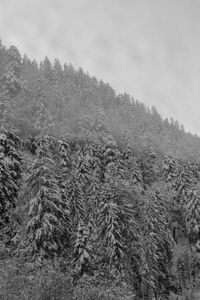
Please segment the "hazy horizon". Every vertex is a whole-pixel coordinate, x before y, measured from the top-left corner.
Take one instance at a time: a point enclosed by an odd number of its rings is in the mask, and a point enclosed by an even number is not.
[[[200,3],[196,0],[191,1],[187,0],[164,1],[158,0],[128,0],[123,2],[119,0],[76,0],[72,1],[64,0],[46,0],[42,1],[32,0],[2,0],[0,4],[0,38],[6,47],[13,45],[17,46],[21,53],[25,53],[30,58],[39,61],[46,56],[51,60],[57,58],[63,63],[70,63],[76,68],[80,67],[90,75],[109,83],[117,93],[126,92],[136,99],[148,106],[155,106],[164,118],[172,117],[185,126],[185,130],[200,135],[199,101],[200,89],[199,79],[200,71],[200,42],[199,38],[200,28]]]

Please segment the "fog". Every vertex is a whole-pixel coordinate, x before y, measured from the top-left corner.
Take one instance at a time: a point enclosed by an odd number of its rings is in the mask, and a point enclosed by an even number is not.
[[[155,105],[163,117],[172,117],[183,123],[186,130],[200,135],[200,120],[199,116],[200,106],[200,86],[199,82],[200,72],[200,2],[196,0],[128,0],[124,1],[120,0],[51,0],[0,0],[0,37],[4,45],[9,46],[13,44],[18,47],[21,52],[26,54],[31,58],[35,58],[39,61],[47,56],[52,60],[57,57],[62,62],[72,63],[76,68],[81,67],[87,72],[96,77],[110,83],[117,93],[126,92],[135,98],[149,106]]]

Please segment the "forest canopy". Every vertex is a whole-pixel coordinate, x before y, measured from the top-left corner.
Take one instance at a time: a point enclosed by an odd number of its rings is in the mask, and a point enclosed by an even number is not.
[[[172,119],[163,119],[154,107],[149,108],[127,94],[116,94],[110,85],[87,74],[81,69],[75,70],[71,64],[61,64],[58,59],[52,62],[46,57],[42,62],[31,61],[25,54],[23,59],[18,49],[14,45],[7,49],[0,43],[0,263],[1,281],[0,298],[25,300],[54,299],[154,299],[174,299],[172,295],[181,295],[190,299],[199,299],[200,251],[200,138],[185,131],[183,126]]]

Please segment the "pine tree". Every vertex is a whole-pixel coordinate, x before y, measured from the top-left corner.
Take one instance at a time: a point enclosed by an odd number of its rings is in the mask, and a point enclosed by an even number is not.
[[[69,180],[67,183],[67,192],[66,196],[69,202],[70,212],[73,223],[75,227],[76,228],[79,221],[85,220],[85,207],[84,196],[81,187],[79,183],[76,174],[72,170],[71,175]]]
[[[90,233],[87,227],[84,222],[81,219],[78,224],[75,238],[73,256],[73,261],[75,276],[80,276],[84,274],[85,272],[89,271],[91,262],[91,258],[92,246],[91,248],[89,237],[90,239]]]
[[[176,200],[181,208],[185,208],[183,207],[188,203],[189,195],[194,185],[194,180],[193,175],[189,167],[190,166],[182,166],[180,165],[177,176],[176,177],[174,181],[173,186],[175,190],[177,193]]]
[[[22,159],[20,153],[20,145],[21,141],[14,133],[10,133],[4,129],[0,131],[0,200],[1,198],[0,207],[0,230],[4,229],[10,231],[10,238],[12,234],[12,228],[8,229],[13,209],[17,206],[17,199],[19,191],[21,181],[22,173]]]
[[[89,173],[88,166],[84,161],[83,148],[79,145],[77,150],[74,155],[72,159],[72,165],[69,179],[67,183],[66,190],[66,196],[68,203],[70,211],[70,215],[72,222],[72,233],[71,242],[73,246],[73,259],[72,264],[74,268],[74,272],[75,278],[79,277],[89,270],[90,266],[90,256],[91,252],[90,237],[90,229],[88,225],[87,207],[86,200],[86,190],[88,185]]]
[[[142,287],[143,278],[145,278],[148,274],[149,270],[147,262],[146,263],[145,250],[143,240],[143,234],[142,232],[140,223],[136,216],[132,212],[132,216],[129,218],[128,223],[126,228],[127,232],[126,241],[126,257],[124,261],[125,267],[126,272],[128,272],[128,277],[131,282],[131,286],[133,286],[136,292],[136,299],[141,299],[143,294]]]
[[[121,268],[121,263],[123,256],[123,240],[122,231],[123,225],[119,216],[120,210],[115,200],[116,194],[115,196],[114,191],[109,188],[107,185],[102,192],[102,197],[101,201],[99,205],[99,227],[100,235],[103,240],[104,245],[106,250],[108,263],[111,267],[116,266],[117,268]]]
[[[60,122],[62,121],[64,114],[64,110],[63,112],[64,106],[64,97],[60,88],[59,89],[59,85],[56,85],[55,88],[55,101],[56,117],[57,117],[56,119]]]
[[[177,174],[177,170],[178,168],[177,163],[175,159],[171,157],[165,156],[163,164],[163,176],[166,181],[171,182],[174,180],[177,175],[176,172]]]
[[[77,179],[84,193],[86,193],[85,192],[87,188],[90,183],[91,179],[90,168],[90,155],[86,149],[85,147],[80,145],[77,150],[76,155],[76,160],[74,161],[76,170]]]
[[[36,97],[35,100],[35,108],[36,110],[35,123],[34,125],[35,129],[39,131],[40,135],[46,135],[44,134],[53,135],[55,134],[55,124],[54,124],[52,116],[47,106],[47,99],[45,91],[44,83],[40,80],[38,80]]]
[[[56,82],[60,83],[62,82],[64,77],[63,68],[59,60],[57,59],[56,58],[53,65],[53,69],[54,77]]]
[[[48,257],[57,254],[61,251],[63,246],[61,238],[65,229],[64,225],[65,217],[65,204],[62,198],[58,182],[54,174],[55,172],[55,165],[52,154],[51,147],[52,147],[50,138],[47,136],[38,139],[37,156],[32,166],[30,176],[27,183],[27,188],[30,189],[29,211],[28,215],[29,217],[29,221],[27,225],[27,240],[29,248],[34,254],[38,254],[40,256],[44,256]]]
[[[62,200],[65,205],[65,216],[64,220],[66,231],[68,235],[68,241],[70,237],[72,232],[72,221],[71,217],[70,204],[69,200],[67,196],[68,190],[68,184],[70,179],[71,165],[71,159],[70,157],[71,153],[70,142],[66,140],[66,141],[62,140],[58,140],[58,165],[57,176],[59,184]],[[67,238],[65,235],[65,239]]]
[[[156,164],[157,162],[157,154],[150,149],[145,149],[142,154],[141,157],[140,162],[142,174],[144,184],[151,185],[157,178],[158,168]]]
[[[44,60],[40,65],[40,70],[42,75],[47,82],[49,82],[53,80],[54,78],[54,74],[51,62],[50,61],[46,56]]]
[[[25,89],[25,82],[22,77],[21,74],[21,56],[17,48],[13,46],[11,46],[8,50],[6,54],[7,54],[7,62],[3,76],[0,79],[0,96],[1,118],[1,126],[5,127],[6,128],[10,127],[10,121],[14,119],[13,111],[16,104],[13,100],[20,94],[23,89]]]
[[[157,191],[155,191],[147,194],[143,201],[141,208],[141,221],[144,238],[144,245],[146,261],[148,266],[149,271],[146,276],[147,284],[147,290],[151,289],[155,291],[158,290],[159,292],[159,286],[160,282],[165,282],[166,277],[168,273],[167,265],[169,264],[172,256],[172,252],[173,246],[172,237],[168,227],[168,216],[167,212]]]
[[[140,186],[142,189],[143,185],[143,181],[142,174],[141,170],[139,166],[138,159],[137,157],[131,155],[127,161],[126,162],[127,169],[128,173],[128,178],[132,184]]]
[[[91,143],[87,145],[87,150],[86,148],[88,159],[89,168],[91,173],[91,177],[98,181],[96,182],[101,182],[103,174],[102,175],[103,169],[103,162],[102,145],[100,144],[95,144]]]
[[[17,198],[19,190],[22,173],[22,159],[20,153],[20,149],[21,141],[13,129],[11,130],[14,117],[14,107],[16,98],[24,87],[21,75],[21,57],[19,51],[13,46],[11,46],[6,53],[7,61],[5,67],[3,76],[0,79],[0,106],[1,110],[0,129],[0,191],[1,205],[0,203],[1,227],[7,228],[11,218],[11,213],[17,202]],[[12,232],[12,227],[10,231]]]
[[[58,150],[59,156],[58,154],[59,162],[60,170],[62,167],[67,174],[70,172],[71,168],[72,161],[71,160],[71,151],[70,142],[69,140],[65,140],[59,139],[58,142]],[[66,180],[66,173],[64,176]]]
[[[185,210],[185,218],[187,231],[190,239],[190,241],[197,242],[200,238],[200,195],[198,190],[192,190],[188,196],[189,199]]]
[[[6,66],[4,75],[1,79],[1,81],[3,85],[3,92],[4,96],[11,98],[18,96],[22,89],[25,89],[26,85],[24,80],[21,75],[22,69],[22,59],[20,54],[17,48],[13,46],[12,46],[8,49],[7,54],[8,58],[8,62]]]
[[[87,183],[88,183],[85,189],[86,205],[87,214],[88,226],[91,227],[91,231],[95,231],[96,224],[97,207],[98,207],[100,191],[101,187],[102,173],[102,165],[100,147],[94,144],[89,144],[85,146],[84,152],[85,157],[87,157],[86,166],[87,164]]]

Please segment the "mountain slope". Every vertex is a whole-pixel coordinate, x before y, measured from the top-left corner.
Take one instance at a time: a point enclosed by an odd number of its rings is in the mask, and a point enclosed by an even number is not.
[[[76,72],[71,65],[62,66],[57,60],[53,64],[46,58],[39,66],[26,57],[22,58],[17,48],[13,46],[7,49],[1,45],[0,52],[0,103],[1,109],[0,134],[0,245],[1,299],[37,300],[42,299],[136,299],[172,299],[178,295],[192,299],[198,299],[199,288],[200,214],[200,189],[199,138],[188,133],[176,122],[162,119],[155,108],[149,109],[126,94],[117,96],[109,85],[90,77],[80,69]]]

